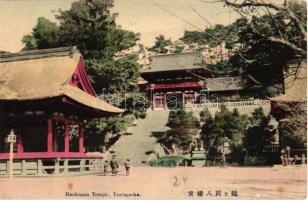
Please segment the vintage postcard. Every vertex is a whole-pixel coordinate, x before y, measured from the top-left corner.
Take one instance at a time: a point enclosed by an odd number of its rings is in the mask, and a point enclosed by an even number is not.
[[[176,200],[307,199],[307,2],[303,0],[0,0],[0,199],[93,199]]]

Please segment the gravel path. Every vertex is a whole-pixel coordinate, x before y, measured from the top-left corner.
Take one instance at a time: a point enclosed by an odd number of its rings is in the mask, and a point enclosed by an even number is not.
[[[94,175],[70,177],[30,178],[16,178],[12,179],[4,178],[0,178],[0,199],[15,198],[47,198],[51,199],[55,198],[68,199],[102,199],[104,194],[111,199],[129,199],[123,196],[131,194],[141,196],[134,199],[162,199],[166,200],[171,199],[177,200],[186,199],[207,199],[211,200],[240,199],[303,199],[306,195],[306,166],[285,168],[283,167],[273,168],[257,168],[231,167],[224,169],[218,167],[194,168],[190,167],[164,168],[136,167],[132,169],[130,176],[124,176],[124,171],[121,169],[119,176],[110,176]],[[84,197],[66,196],[67,192],[70,194],[81,193],[90,197]],[[220,190],[223,194],[228,193],[226,197],[214,197],[215,193]],[[231,197],[231,191],[236,191],[239,197]],[[188,196],[190,190],[193,192],[194,198]],[[203,192],[203,197],[197,196],[199,190],[199,196]],[[115,191],[120,196],[114,196]],[[206,195],[210,192],[213,196]],[[94,196],[97,194],[102,196]]]

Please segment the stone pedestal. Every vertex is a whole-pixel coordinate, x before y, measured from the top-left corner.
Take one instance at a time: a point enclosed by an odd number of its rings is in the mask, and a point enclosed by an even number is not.
[[[193,167],[194,166],[203,166],[205,163],[205,151],[203,150],[198,150],[196,151],[192,151],[191,158]]]

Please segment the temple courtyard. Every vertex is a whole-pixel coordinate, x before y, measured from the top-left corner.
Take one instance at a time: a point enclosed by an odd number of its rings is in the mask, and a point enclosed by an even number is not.
[[[132,168],[130,176],[125,176],[125,170],[121,167],[118,176],[96,174],[83,176],[57,177],[34,177],[0,178],[0,189],[1,187],[0,199],[22,198],[23,199],[32,198],[43,199],[102,199],[106,198],[117,199],[163,199],[199,199],[293,199],[304,199],[306,196],[306,184],[307,170],[306,165],[295,167],[284,167],[280,166],[268,167],[228,167],[222,169],[218,167],[208,167],[204,168],[194,167],[162,168],[140,167]]]

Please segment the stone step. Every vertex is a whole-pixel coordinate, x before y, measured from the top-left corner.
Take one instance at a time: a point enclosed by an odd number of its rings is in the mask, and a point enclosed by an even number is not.
[[[136,125],[128,128],[127,132],[132,133],[131,135],[124,135],[117,141],[113,147],[114,153],[109,155],[106,159],[111,160],[112,155],[116,155],[116,157],[120,165],[123,165],[126,159],[129,158],[131,161],[133,166],[145,166],[147,161],[150,159],[154,159],[156,156],[155,152],[158,152],[160,155],[165,153],[162,148],[156,141],[156,138],[152,136],[153,132],[157,133],[166,131],[169,128],[165,126],[168,120],[169,112],[167,111],[153,111],[149,110],[145,119],[139,119],[136,121]]]

